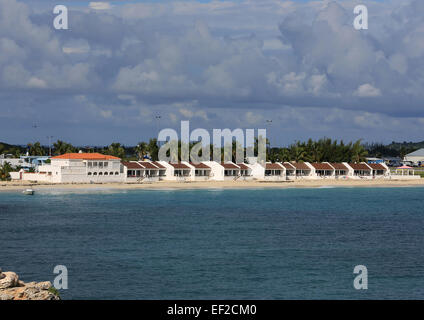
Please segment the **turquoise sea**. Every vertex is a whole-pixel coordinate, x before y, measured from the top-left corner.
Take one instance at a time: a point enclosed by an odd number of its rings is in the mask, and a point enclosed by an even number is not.
[[[408,299],[424,299],[424,188],[319,188],[315,189],[195,190],[69,191],[38,191],[33,197],[14,192],[0,192],[0,268],[17,272],[24,281],[54,281],[53,269],[57,265],[66,265],[69,273],[69,290],[61,290],[62,299]],[[368,290],[355,290],[353,286],[355,265],[365,265],[368,270]]]

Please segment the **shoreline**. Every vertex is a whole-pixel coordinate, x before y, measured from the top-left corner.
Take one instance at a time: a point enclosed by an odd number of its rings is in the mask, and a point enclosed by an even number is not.
[[[66,184],[39,183],[19,182],[0,182],[0,192],[15,191],[21,191],[30,186],[36,190],[96,190],[100,189],[109,190],[168,190],[211,189],[264,189],[268,188],[272,189],[303,188],[344,187],[417,187],[424,187],[424,179],[415,179],[413,180],[304,180],[275,182],[261,181],[218,181],[186,182],[164,181],[150,183],[110,183],[88,184],[84,183]]]

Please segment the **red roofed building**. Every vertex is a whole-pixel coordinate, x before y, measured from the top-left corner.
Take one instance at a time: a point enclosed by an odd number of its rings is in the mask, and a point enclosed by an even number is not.
[[[286,168],[282,164],[278,163],[266,163],[265,166],[265,174],[264,178],[265,180],[274,181],[285,180]]]
[[[58,183],[92,183],[125,182],[124,168],[120,158],[108,155],[104,155],[99,153],[68,153],[61,155],[52,157],[50,164],[46,164],[38,167],[38,172],[31,177],[31,180]]]

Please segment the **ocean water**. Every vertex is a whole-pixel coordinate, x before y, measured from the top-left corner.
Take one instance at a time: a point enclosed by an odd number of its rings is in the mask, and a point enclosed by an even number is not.
[[[195,190],[69,191],[38,191],[33,197],[14,192],[0,193],[0,268],[17,272],[24,281],[54,281],[53,269],[57,265],[65,265],[68,269],[68,290],[61,290],[62,299],[409,299],[424,299],[424,188],[323,188],[317,189]],[[355,265],[365,265],[368,270],[368,289],[357,291],[353,286]]]

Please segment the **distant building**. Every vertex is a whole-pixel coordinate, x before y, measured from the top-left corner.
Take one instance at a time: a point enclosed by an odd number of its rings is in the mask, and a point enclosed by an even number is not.
[[[0,165],[2,165],[6,162],[8,162],[12,167],[17,168],[15,167],[20,167],[25,170],[27,170],[31,168],[37,168],[37,166],[45,164],[46,162],[50,157],[48,156],[20,156],[20,158],[13,158],[13,156],[8,154],[6,155],[2,154],[1,156],[0,154]]]
[[[374,164],[377,163],[377,164],[380,163],[384,163],[384,159],[378,158],[366,158],[367,163],[369,164],[374,163]]]
[[[93,182],[97,183],[102,182],[124,182],[124,169],[120,158],[96,153],[68,153],[50,158],[51,162],[50,164],[39,165],[35,173],[21,172],[19,178],[23,180],[58,183],[88,183]]]
[[[422,148],[414,152],[408,154],[404,157],[403,162],[409,164],[416,166],[420,166],[424,165],[424,148]]]

